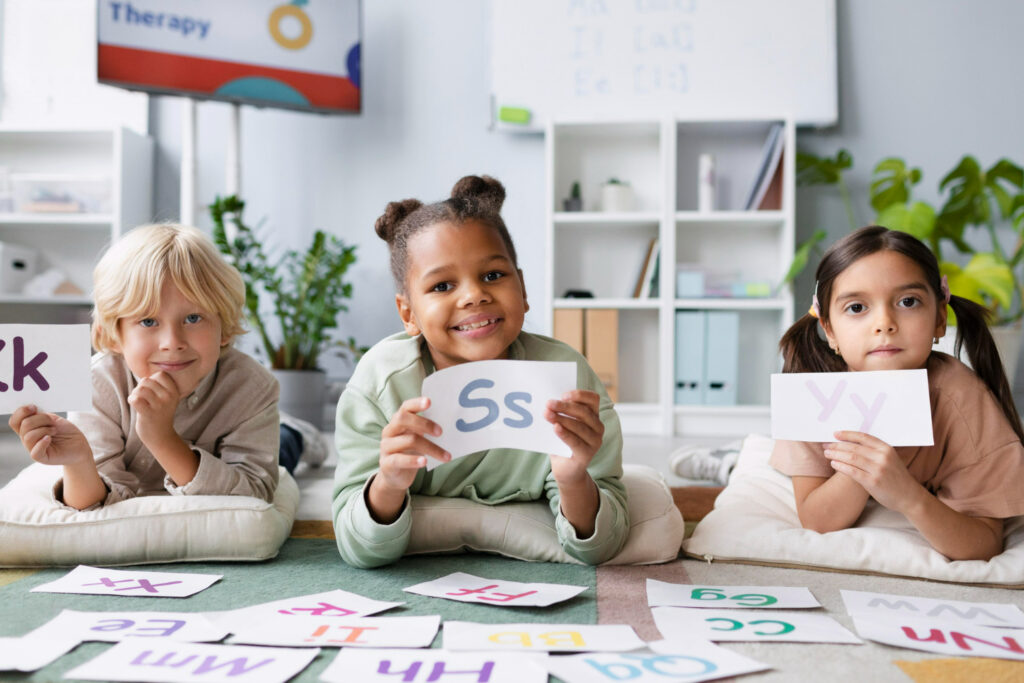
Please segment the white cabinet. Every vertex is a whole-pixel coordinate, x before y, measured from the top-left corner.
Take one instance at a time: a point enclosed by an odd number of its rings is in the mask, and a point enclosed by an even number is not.
[[[70,129],[0,127],[0,243],[30,249],[37,255],[36,274],[52,268],[60,270],[82,293],[34,296],[18,291],[0,291],[0,322],[87,322],[89,316],[92,270],[101,252],[125,231],[153,220],[153,140],[124,128]]]
[[[546,130],[547,202],[547,282],[553,317],[562,309],[613,309],[618,311],[618,409],[626,432],[671,435],[728,435],[769,430],[769,375],[781,367],[777,346],[781,335],[794,319],[794,305],[789,287],[779,287],[794,254],[794,179],[795,135],[792,121],[780,117],[752,120],[554,121]],[[676,313],[682,311],[703,314],[725,312],[734,332],[735,380],[726,404],[713,404],[714,398],[677,405],[677,346],[684,341],[676,329]],[[771,210],[746,210],[743,206],[754,183],[773,126],[779,128],[782,153],[779,207]],[[712,154],[717,178],[713,210],[698,210],[698,168],[701,154]],[[613,178],[632,187],[632,209],[625,211],[601,211],[602,185]],[[656,238],[659,252],[656,292],[650,296],[634,297],[649,248]],[[704,288],[676,293],[678,271],[700,274]],[[570,196],[574,182],[580,184],[582,211],[563,211],[563,200]],[[729,341],[713,335],[703,341],[714,353],[730,347]],[[589,292],[594,298],[566,298],[571,289]]]

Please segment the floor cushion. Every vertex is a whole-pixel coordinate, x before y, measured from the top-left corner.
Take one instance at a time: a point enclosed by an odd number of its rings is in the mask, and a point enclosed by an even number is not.
[[[298,487],[290,475],[281,467],[279,483],[272,504],[253,497],[220,495],[173,496],[165,495],[137,497],[91,511],[77,511],[56,501],[52,494],[53,485],[62,473],[62,468],[35,463],[23,470],[0,491],[0,567],[33,567],[89,565],[118,566],[182,561],[263,560],[274,557],[290,532],[299,500]]]
[[[710,561],[741,562],[777,566],[879,574],[959,583],[1024,588],[1024,516],[1005,521],[1005,552],[990,560],[951,561],[935,550],[904,516],[879,505],[872,499],[855,527],[823,534],[801,528],[797,514],[791,480],[768,465],[773,440],[752,434],[745,439],[739,459],[727,485],[716,500],[714,509],[697,525],[692,536],[683,543],[686,555]]]
[[[554,519],[547,501],[515,502],[492,506],[461,498],[413,496],[412,509],[413,519],[411,540],[406,554],[462,552],[469,550],[495,553],[522,560],[581,564],[565,552],[558,541]],[[650,564],[666,562],[677,558],[684,533],[684,522],[663,479],[652,467],[625,464],[623,480],[627,491],[631,532],[623,549],[605,564]]]

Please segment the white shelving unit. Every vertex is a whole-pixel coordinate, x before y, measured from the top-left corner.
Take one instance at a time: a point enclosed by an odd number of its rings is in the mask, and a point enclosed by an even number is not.
[[[753,119],[702,120],[664,119],[641,121],[553,121],[546,129],[547,204],[547,287],[552,296],[551,309],[570,308],[618,309],[619,313],[619,412],[626,433],[691,436],[743,434],[769,430],[769,375],[782,367],[776,344],[795,316],[790,288],[778,288],[790,264],[795,248],[794,205],[795,131],[793,121],[782,116]],[[738,384],[736,405],[674,405],[675,315],[678,310],[739,312]],[[767,298],[676,298],[676,265],[691,264],[734,271],[746,280],[768,281],[776,290]],[[783,123],[782,200],[781,210],[742,211],[745,195],[753,183],[767,135],[773,123]],[[606,213],[598,207],[601,184],[613,177],[630,183],[635,195],[635,211]],[[703,152],[715,155],[717,183],[715,211],[697,211],[698,159]],[[661,245],[657,297],[632,298],[650,241],[656,237]],[[575,181],[580,183],[584,205],[581,212],[560,211]],[[590,290],[595,298],[562,298],[569,289]]]
[[[69,177],[91,180],[109,196],[109,201],[89,212],[24,212],[15,197],[11,212],[0,212],[0,242],[37,249],[39,254],[38,272],[57,267],[82,291],[81,295],[28,296],[20,293],[0,292],[0,323],[88,322],[89,316],[92,270],[101,252],[127,230],[152,220],[153,141],[126,128],[17,128],[0,126],[0,166],[13,176],[24,173],[42,179]]]

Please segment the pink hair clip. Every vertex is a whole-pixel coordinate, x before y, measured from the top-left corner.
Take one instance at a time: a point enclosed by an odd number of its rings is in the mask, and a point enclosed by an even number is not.
[[[816,280],[814,292],[812,296],[812,304],[809,310],[808,309],[808,314],[817,319],[821,319],[821,310],[817,295],[818,284]]]

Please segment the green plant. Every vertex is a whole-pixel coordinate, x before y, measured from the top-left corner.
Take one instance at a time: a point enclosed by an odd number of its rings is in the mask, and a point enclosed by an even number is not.
[[[935,255],[952,293],[975,301],[989,308],[997,324],[1013,322],[1024,316],[1024,169],[1004,157],[985,170],[973,156],[966,155],[941,179],[938,189],[943,201],[940,208],[914,197],[912,193],[923,177],[921,170],[896,157],[883,158],[874,168],[869,193],[870,206],[876,212],[874,223],[909,233],[926,243]],[[805,153],[798,154],[798,184],[835,184],[840,188],[852,229],[858,227],[842,173],[852,167],[852,156],[841,149],[834,159]],[[797,250],[787,281],[795,278],[824,237],[823,231],[818,231]],[[1006,250],[1000,239],[1000,226],[1010,226],[1014,241],[1013,248]],[[970,235],[969,231],[981,232],[985,245],[977,248],[978,237]],[[955,254],[946,249],[951,246]]]
[[[572,183],[570,194],[570,198],[575,199],[581,199],[581,192],[580,183],[577,181]]]
[[[214,224],[213,239],[219,249],[241,273],[246,287],[246,311],[248,320],[258,335],[272,367],[276,369],[317,369],[320,354],[329,341],[325,332],[337,327],[337,315],[348,308],[342,303],[352,295],[352,284],[344,281],[345,272],[355,261],[355,246],[346,246],[338,237],[316,230],[311,247],[304,253],[289,249],[277,262],[271,262],[255,232],[243,223],[244,201],[233,195],[216,198],[209,208]],[[280,340],[275,342],[261,313],[260,294],[269,298],[280,330]],[[353,338],[338,344],[356,356],[362,351]],[[229,239],[224,221],[229,221],[235,228],[234,235]]]

